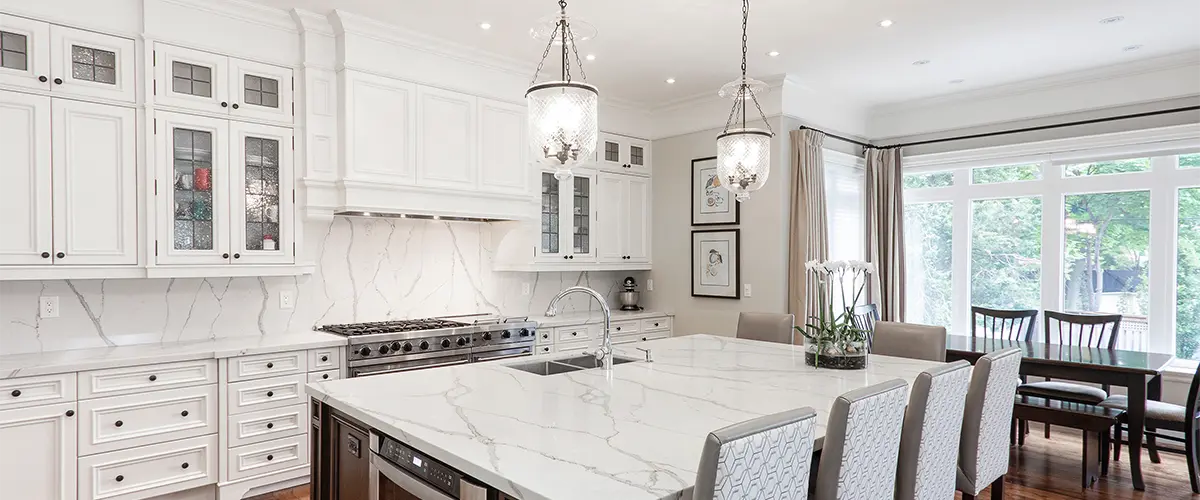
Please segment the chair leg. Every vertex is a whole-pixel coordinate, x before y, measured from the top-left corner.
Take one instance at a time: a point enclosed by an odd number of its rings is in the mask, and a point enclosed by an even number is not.
[[[1101,455],[1107,455],[1107,450],[1101,448],[1102,441],[1097,432],[1084,430],[1083,435],[1082,472],[1081,477],[1082,488],[1086,489],[1096,482],[1101,474]]]
[[[1105,478],[1108,474],[1109,462],[1109,448],[1111,439],[1111,435],[1106,431],[1099,433],[1100,441],[1099,455],[1100,463],[1100,476]]]
[[[1120,453],[1122,441],[1122,424],[1118,423],[1115,427],[1114,431],[1113,450],[1113,461],[1119,461],[1120,457]]]
[[[1046,423],[1045,425],[1044,423],[1044,437],[1047,439],[1051,438],[1050,437],[1050,424]]]
[[[1157,448],[1156,437],[1153,433],[1157,429],[1153,427],[1146,427],[1146,446],[1151,463],[1157,464],[1161,462]]]
[[[1198,430],[1193,426],[1190,430],[1186,432],[1185,441],[1185,450],[1187,457],[1187,462],[1190,481],[1193,493],[1200,494],[1200,456],[1196,456],[1200,451],[1197,446]]]
[[[1019,420],[1018,424],[1017,441],[1018,446],[1023,446],[1025,442],[1026,435],[1029,433],[1028,428],[1028,420]]]
[[[1002,475],[991,484],[991,500],[1003,500],[1004,496],[1004,488],[1005,476]]]

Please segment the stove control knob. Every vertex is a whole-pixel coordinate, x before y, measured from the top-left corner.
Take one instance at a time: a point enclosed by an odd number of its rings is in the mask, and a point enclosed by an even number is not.
[[[526,337],[532,335],[532,334],[529,329],[524,328],[520,330],[520,336],[522,337]]]
[[[449,339],[443,339],[440,344],[442,348],[446,348],[450,347],[451,343]]]
[[[398,341],[391,343],[390,348],[391,351],[395,353],[401,351],[402,347],[400,343]]]
[[[484,332],[483,339],[486,340],[492,340],[493,337],[491,333],[489,332],[485,333]]]
[[[364,346],[359,350],[359,354],[364,357],[369,356],[371,353],[371,348],[368,346]]]
[[[429,344],[428,341],[422,341],[419,345],[420,349],[425,350],[429,348]]]
[[[389,351],[389,346],[386,344],[382,344],[378,347],[378,351],[380,355],[384,355],[388,353]]]
[[[456,342],[458,346],[465,346],[467,343],[467,339],[463,337],[459,337]]]
[[[509,331],[504,331],[501,336],[503,339],[507,339],[511,337],[511,332]]]
[[[413,347],[411,343],[407,342],[405,342],[402,347],[402,351],[408,352],[412,351]]]

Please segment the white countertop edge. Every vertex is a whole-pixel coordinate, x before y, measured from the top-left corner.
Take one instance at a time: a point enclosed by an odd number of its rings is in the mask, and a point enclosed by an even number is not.
[[[603,321],[603,313],[599,309],[594,311],[561,313],[553,317],[541,316],[529,316],[529,320],[537,322],[540,327],[552,327],[599,323]],[[611,321],[628,321],[668,317],[674,317],[673,313],[651,310],[629,311],[612,310]]]

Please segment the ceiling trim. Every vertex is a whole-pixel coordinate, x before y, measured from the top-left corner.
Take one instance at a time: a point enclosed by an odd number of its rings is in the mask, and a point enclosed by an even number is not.
[[[295,22],[287,11],[243,0],[157,0],[164,3],[173,4],[187,8],[211,13],[239,20],[248,23],[297,34],[300,32]]]
[[[337,36],[332,25],[327,17],[313,12],[297,8],[293,8],[290,12],[293,19],[300,28],[302,33],[312,33],[332,37]]]

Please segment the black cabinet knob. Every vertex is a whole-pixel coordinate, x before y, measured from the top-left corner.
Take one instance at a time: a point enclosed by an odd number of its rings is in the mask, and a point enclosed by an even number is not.
[[[267,397],[273,397],[273,391],[268,391],[266,394]]]
[[[184,410],[181,412],[181,416],[183,417],[187,417],[189,414],[190,413],[186,410]]]
[[[239,259],[240,257],[240,253],[234,253],[233,255],[234,259]]]
[[[220,104],[222,108],[227,107],[228,107],[228,103],[226,102],[221,102]]]
[[[114,479],[118,482],[122,482],[124,480],[124,476],[123,475],[119,475]]]
[[[151,375],[148,377],[151,382],[158,380],[156,375]]]
[[[55,78],[54,81],[55,84],[61,85],[63,82],[64,81],[60,78]]]
[[[322,377],[322,379],[326,379],[326,381],[329,377],[329,374],[323,374]]]
[[[545,332],[542,336],[543,339],[548,339],[548,334],[545,334]]]
[[[656,321],[653,325],[656,327],[658,327],[660,324],[657,322]]]
[[[223,253],[222,256],[223,259],[228,259],[230,255],[227,253]]]
[[[41,255],[42,258],[48,258],[50,257],[50,253],[48,252],[42,252]]]
[[[123,425],[123,421],[119,420],[115,422],[115,426],[118,427],[122,427]]]
[[[66,416],[69,417],[73,417],[75,413],[75,411],[73,410],[69,410],[66,412]]]
[[[569,256],[568,257],[568,258],[573,260],[574,255],[573,257],[573,255]]]
[[[238,109],[239,107],[240,106],[236,103],[232,104],[232,106],[233,109]]]
[[[39,76],[38,79],[39,81],[44,83],[48,81],[48,79],[46,76],[42,75],[43,76]]]
[[[269,461],[273,460],[273,455],[269,455],[265,458]]]
[[[617,332],[621,331],[621,326],[620,328],[619,326],[615,328]]]
[[[61,258],[60,259],[65,257],[65,253],[63,252],[58,252],[56,255],[57,258]]]
[[[189,463],[185,462],[181,465],[182,470],[183,469],[185,469],[189,468]]]
[[[268,362],[266,366],[266,368],[270,369],[274,367],[273,362]]]
[[[269,423],[265,426],[269,429],[271,429],[275,426],[274,425],[273,423]]]
[[[327,357],[329,356],[321,356],[320,360],[323,362],[327,362],[329,358]]]
[[[563,257],[564,259],[568,259],[570,257],[565,255]]]
[[[11,396],[14,397],[19,397],[22,393],[19,389],[18,390],[14,390],[11,392]]]
[[[577,336],[578,334],[578,332],[572,332],[572,336]]]
[[[641,341],[642,339],[642,341],[646,341],[649,339],[646,337],[642,337]]]

